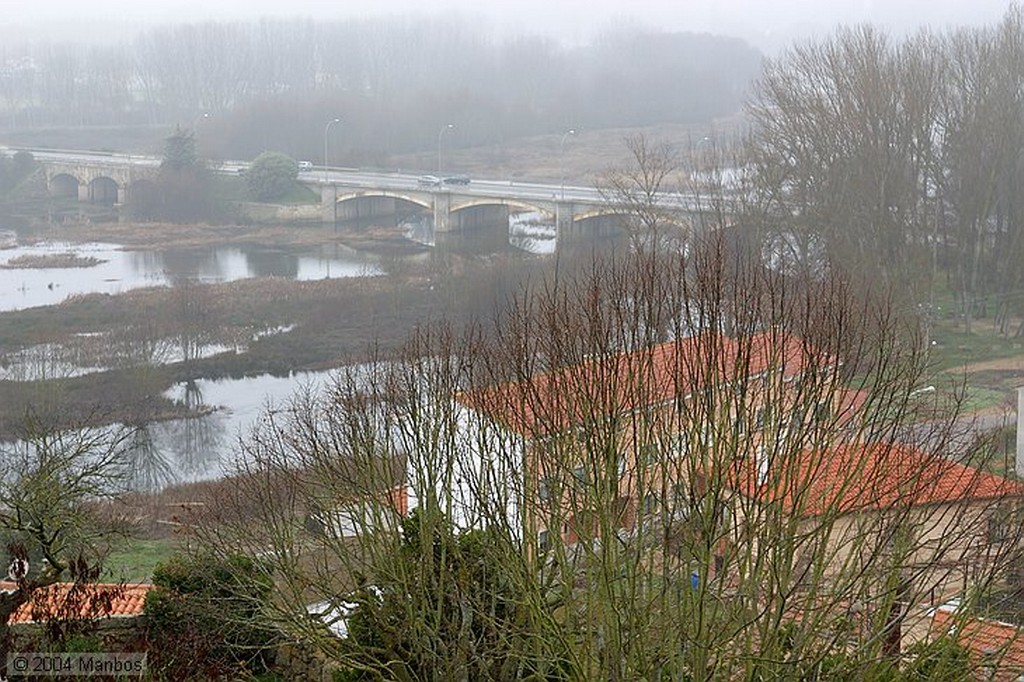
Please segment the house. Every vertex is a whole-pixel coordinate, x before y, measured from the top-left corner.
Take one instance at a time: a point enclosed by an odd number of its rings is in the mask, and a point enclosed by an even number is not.
[[[1024,503],[1024,484],[933,455],[876,428],[869,394],[849,389],[838,354],[821,350],[807,340],[775,329],[742,339],[712,331],[626,352],[591,356],[500,384],[457,393],[453,405],[429,399],[387,443],[405,457],[403,493],[377,491],[373,508],[409,510],[431,498],[462,528],[502,523],[528,556],[549,556],[547,548],[568,553],[604,546],[613,535],[629,547],[658,547],[642,556],[693,581],[695,590],[714,581],[721,599],[742,599],[761,608],[769,598],[761,588],[760,554],[774,554],[788,576],[779,611],[798,619],[810,616],[800,611],[803,567],[815,565],[813,595],[863,632],[893,634],[893,647],[927,636],[930,607],[966,591],[1017,539],[1004,529]],[[759,552],[773,540],[769,528],[801,539],[790,551]],[[843,572],[860,578],[841,595],[828,594],[833,580]],[[688,542],[703,553],[677,551]],[[878,586],[892,577],[886,594],[879,596]],[[744,579],[745,595],[733,588]],[[385,488],[401,481],[385,477]]]
[[[594,524],[602,509],[613,508],[619,532],[634,533],[638,522],[666,507],[670,498],[702,476],[710,458],[753,454],[765,438],[779,440],[797,422],[816,422],[828,437],[854,423],[866,394],[845,388],[838,358],[795,335],[772,329],[741,340],[715,330],[626,352],[592,356],[511,382],[457,393],[453,405],[439,405],[430,394],[402,428],[384,418],[392,432],[376,434],[397,460],[369,484],[361,483],[361,472],[351,472],[344,488],[352,492],[349,500],[327,499],[309,515],[309,527],[348,537],[359,533],[360,520],[386,521],[392,509],[407,513],[422,503],[435,503],[446,511],[457,527],[467,528],[495,522],[497,518],[532,552],[555,532],[572,542],[595,533]],[[600,479],[616,490],[613,499],[594,502],[579,492]]]
[[[522,535],[544,546],[554,531],[571,543],[584,536],[595,536],[594,519],[602,514],[577,492],[599,480],[616,494],[598,504],[612,508],[621,531],[632,532],[641,516],[656,514],[681,487],[692,486],[713,458],[746,453],[751,456],[766,437],[776,441],[796,419],[818,421],[831,433],[851,422],[865,399],[863,393],[845,389],[835,355],[820,352],[804,339],[773,329],[742,340],[717,332],[708,332],[632,351],[588,358],[517,381],[457,395],[463,429],[473,442],[459,449],[469,463],[452,494],[473,504],[464,482],[473,481],[478,505],[484,494],[508,496],[508,515],[518,518]],[[501,475],[490,474],[498,452]],[[555,512],[549,515],[534,503],[539,500]]]
[[[793,547],[798,567],[812,561],[811,553],[824,558],[819,591],[836,574],[854,565],[877,565],[877,576],[865,568],[859,596],[862,611],[872,607],[873,578],[880,584],[893,575],[900,577],[899,595],[878,599],[884,609],[900,608],[901,636],[912,642],[926,638],[932,605],[957,598],[1003,563],[1021,540],[1015,527],[1024,506],[1024,484],[958,463],[905,444],[848,442],[834,445],[825,450],[802,450],[764,462],[743,462],[735,468],[728,485],[735,493],[733,506],[738,516],[757,516],[769,508],[796,524],[793,537],[819,538],[826,529],[827,543],[813,542]],[[884,558],[895,557],[890,565]]]
[[[860,621],[892,619],[892,650],[926,637],[929,607],[962,594],[1003,561],[1020,534],[1006,530],[1024,507],[1024,484],[929,453],[878,428],[868,413],[868,393],[848,389],[837,357],[794,335],[771,330],[743,340],[711,332],[625,353],[589,358],[517,381],[458,395],[466,430],[476,437],[461,481],[473,485],[453,488],[453,496],[480,505],[503,493],[511,527],[519,529],[526,553],[544,552],[557,536],[565,547],[607,536],[663,538],[685,527],[687,516],[704,513],[711,497],[715,529],[702,528],[712,549],[705,577],[730,581],[739,553],[757,553],[764,529],[780,523],[797,537],[826,539],[793,547],[796,574],[817,561],[814,590],[828,590],[830,582],[855,565],[867,567],[862,585],[854,587]],[[877,585],[896,574],[900,584],[879,598]]]
[[[57,583],[39,588],[33,591],[28,601],[19,606],[10,619],[9,624],[14,625],[44,622],[52,618],[72,618],[93,619],[106,618],[117,619],[134,618],[143,615],[146,596],[153,587],[151,584],[129,584],[125,585],[105,584],[75,585],[71,583]],[[9,581],[0,581],[0,591],[14,592],[18,585]],[[78,592],[72,592],[77,586]]]
[[[954,600],[932,609],[929,638],[933,641],[943,637],[950,637],[970,652],[973,664],[978,671],[977,678],[1002,682],[1014,682],[1024,678],[1024,630],[1021,626],[989,619],[962,617],[959,612],[959,603]]]

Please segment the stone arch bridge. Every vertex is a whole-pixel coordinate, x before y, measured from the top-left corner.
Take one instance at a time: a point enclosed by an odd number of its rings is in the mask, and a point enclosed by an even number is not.
[[[130,200],[134,193],[153,187],[158,168],[149,158],[111,157],[107,161],[100,157],[96,159],[83,160],[38,159],[45,171],[47,186],[51,196],[73,198],[79,201],[105,205],[121,205]]]

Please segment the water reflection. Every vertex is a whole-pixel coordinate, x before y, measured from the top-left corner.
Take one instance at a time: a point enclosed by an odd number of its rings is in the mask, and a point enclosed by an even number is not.
[[[165,453],[157,443],[155,433],[161,424],[148,424],[139,427],[133,431],[132,441],[127,451],[127,469],[133,488],[142,491],[157,491],[178,481],[177,471],[170,457],[170,453]]]
[[[553,218],[541,212],[509,213],[507,224],[496,224],[467,229],[454,233],[446,233],[443,240],[444,246],[450,248],[457,243],[459,250],[474,250],[482,252],[507,250],[507,246],[536,255],[546,255],[555,253],[557,249],[557,230]],[[406,238],[417,243],[433,247],[438,246],[438,237],[435,231],[432,216],[414,216],[402,221],[401,225],[404,229]],[[495,233],[501,236],[495,241]]]
[[[335,243],[299,252],[255,246],[159,251],[125,251],[117,244],[49,242],[0,250],[0,311],[57,304],[72,296],[93,293],[119,294],[132,289],[150,286],[165,286],[175,281],[224,282],[257,277],[279,277],[302,280],[373,276],[384,274],[377,257]],[[16,259],[39,257],[55,257],[63,254],[73,254],[79,258],[95,259],[96,265],[69,268],[47,267],[16,268],[7,266]]]
[[[523,212],[509,215],[509,241],[511,245],[526,252],[539,255],[554,254],[557,249],[557,227],[551,217],[539,212]]]
[[[426,246],[434,247],[436,244],[436,237],[434,227],[433,216],[414,215],[402,221],[401,226],[407,239]]]
[[[85,356],[71,347],[58,344],[42,344],[26,348],[11,354],[0,354],[0,380],[26,382],[68,378],[104,371],[105,368],[91,365]]]
[[[128,368],[146,366],[163,366],[206,358],[225,353],[241,354],[248,351],[248,344],[197,343],[184,348],[180,339],[146,337],[129,329],[122,329],[108,334],[81,334],[64,344],[40,344],[10,353],[0,353],[0,381],[26,382],[73,378],[107,371],[114,368]],[[291,325],[257,332],[250,338],[253,342],[266,337],[290,331]]]
[[[321,391],[331,383],[331,372],[297,372],[285,377],[266,375],[241,379],[199,380],[178,384],[164,395],[196,411],[200,415],[190,418],[147,423],[145,413],[141,413],[127,425],[130,439],[125,445],[127,475],[131,485],[136,490],[157,491],[172,485],[218,478],[230,471],[240,452],[240,439],[246,438],[266,410],[287,405],[297,391]],[[25,452],[30,446],[24,442],[0,442],[0,458],[11,457],[10,453]],[[85,429],[77,433],[83,439],[95,431]],[[124,427],[109,427],[112,433]]]
[[[307,387],[318,391],[330,382],[331,372],[298,372],[284,378],[267,375],[239,379],[199,380],[178,384],[164,395],[170,399],[196,411],[205,411],[202,416],[147,424],[139,428],[131,455],[133,480],[140,489],[157,490],[173,484],[218,478],[228,470],[240,452],[239,439],[245,437],[267,409],[287,403],[296,391]]]

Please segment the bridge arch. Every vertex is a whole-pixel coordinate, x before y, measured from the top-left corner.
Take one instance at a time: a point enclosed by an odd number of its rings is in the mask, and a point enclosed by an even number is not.
[[[370,191],[364,191],[362,192],[353,192],[342,194],[339,193],[337,197],[337,203],[340,204],[356,200],[363,199],[373,200],[378,199],[389,199],[401,201],[418,206],[425,209],[430,209],[432,205],[429,200],[416,196],[407,194],[385,191],[376,192]]]
[[[588,220],[596,219],[600,218],[605,219],[609,218],[616,219],[620,221],[624,220],[630,213],[621,209],[611,208],[597,208],[579,212],[574,215],[574,221],[578,222]]]
[[[147,179],[138,179],[130,183],[126,190],[126,199],[130,201],[143,199],[150,196],[155,196],[158,191],[157,185],[154,181]]]
[[[555,218],[551,211],[525,202],[498,200],[491,198],[476,198],[471,200],[454,203],[450,206],[450,229],[460,230],[485,228],[500,225],[506,232],[510,227],[511,219],[514,214],[540,214],[553,223]]]
[[[88,200],[93,203],[111,206],[118,202],[118,198],[119,184],[113,179],[106,176],[96,176],[88,183]]]
[[[600,234],[608,234],[614,231],[627,229],[631,218],[635,218],[632,213],[618,209],[610,209],[606,208],[586,211],[573,215],[573,228],[582,231],[590,230]],[[685,232],[690,232],[693,226],[685,216],[679,215],[670,215],[662,218],[661,223],[675,227]]]
[[[430,202],[415,196],[388,192],[357,192],[338,195],[335,205],[335,215],[337,220],[346,220],[396,215],[404,213],[420,213],[431,210],[432,206]]]
[[[552,214],[550,209],[527,202],[514,200],[481,197],[464,201],[452,203],[450,209],[453,213],[459,211],[484,206],[503,206],[507,207],[510,213],[529,212],[542,212],[546,214]]]
[[[51,196],[61,198],[69,198],[78,199],[80,182],[75,176],[67,173],[58,173],[50,178],[49,185],[49,192]]]

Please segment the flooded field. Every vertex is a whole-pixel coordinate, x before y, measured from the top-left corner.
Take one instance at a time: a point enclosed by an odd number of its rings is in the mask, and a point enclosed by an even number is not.
[[[269,403],[283,403],[299,388],[328,381],[331,368],[379,340],[399,344],[418,323],[486,314],[523,275],[544,264],[558,242],[555,230],[539,214],[512,215],[508,225],[436,236],[429,220],[392,228],[396,249],[354,248],[343,242],[357,232],[326,228],[278,229],[268,238],[253,227],[249,243],[236,243],[246,228],[163,227],[148,241],[146,232],[118,226],[90,231],[91,239],[72,240],[9,235],[0,246],[0,340],[0,397],[0,408],[8,414],[7,429],[17,428],[12,419],[41,386],[50,386],[86,414],[93,399],[113,416],[125,411],[137,428],[132,453],[133,476],[140,488],[158,489],[171,484],[219,477],[239,452],[239,441]],[[147,392],[155,389],[158,403],[145,409],[119,407],[148,404]]]
[[[58,304],[72,296],[94,293],[119,294],[139,287],[166,286],[183,279],[207,283],[262,277],[280,277],[299,281],[334,278],[377,276],[383,274],[378,257],[336,244],[327,245],[315,250],[294,252],[256,247],[217,247],[183,250],[127,250],[120,244],[93,243],[44,242],[0,250],[0,311]],[[71,257],[82,265],[70,267],[61,265]]]

